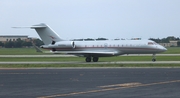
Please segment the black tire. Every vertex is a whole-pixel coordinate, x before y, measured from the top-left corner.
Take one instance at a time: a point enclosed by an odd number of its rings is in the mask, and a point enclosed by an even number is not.
[[[91,57],[86,57],[86,62],[91,62]]]
[[[153,62],[157,61],[155,60],[157,59],[152,59]]]
[[[93,62],[98,62],[98,59],[100,58],[96,57],[93,57]]]

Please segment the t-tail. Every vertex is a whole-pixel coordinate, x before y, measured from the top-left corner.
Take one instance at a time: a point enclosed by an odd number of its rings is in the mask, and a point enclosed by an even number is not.
[[[35,29],[38,34],[44,43],[46,45],[50,44],[54,44],[55,42],[62,41],[62,40],[56,32],[52,30],[49,26],[43,23],[40,24],[31,26],[31,29]]]
[[[35,29],[38,34],[42,40],[45,45],[54,44],[59,41],[63,41],[62,40],[56,32],[52,30],[49,26],[43,23],[35,25],[28,27],[13,27],[16,28],[28,28]]]

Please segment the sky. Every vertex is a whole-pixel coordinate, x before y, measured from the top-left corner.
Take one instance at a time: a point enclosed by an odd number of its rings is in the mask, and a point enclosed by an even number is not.
[[[171,36],[180,37],[180,0],[0,0],[0,35],[26,35],[30,37],[39,37],[35,30],[31,29],[15,29],[11,27],[18,26],[29,26],[41,23],[45,23],[51,27],[63,39],[86,38],[99,38],[101,37],[110,39],[123,38],[127,39],[134,38],[140,38],[144,39],[153,38],[165,38]]]

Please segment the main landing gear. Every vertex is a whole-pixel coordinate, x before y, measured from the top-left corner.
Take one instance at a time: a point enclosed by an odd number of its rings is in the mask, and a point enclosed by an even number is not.
[[[99,58],[100,57],[86,57],[85,61],[87,62],[91,62],[92,59],[93,61],[94,62],[98,62]],[[156,60],[156,54],[153,54],[152,57],[152,61],[155,62]]]
[[[152,61],[155,62],[156,60],[155,54],[153,54],[152,57]]]
[[[86,59],[86,62],[91,62],[92,58],[90,57],[86,57],[85,61]],[[96,57],[93,57],[93,62],[98,62],[98,59],[100,58]]]

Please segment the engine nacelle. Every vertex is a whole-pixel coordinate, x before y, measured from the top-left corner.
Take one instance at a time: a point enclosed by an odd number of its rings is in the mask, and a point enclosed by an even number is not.
[[[71,49],[73,48],[74,50],[75,46],[75,42],[73,41],[62,41],[60,42],[56,42],[55,44],[43,45],[42,44],[41,48],[48,49],[52,48],[52,49],[56,50],[56,48],[63,48],[61,49],[66,48],[70,48],[68,49],[72,48]]]
[[[61,48],[73,48],[74,50],[75,46],[75,42],[73,41],[60,41],[62,42],[57,42],[58,47]]]

